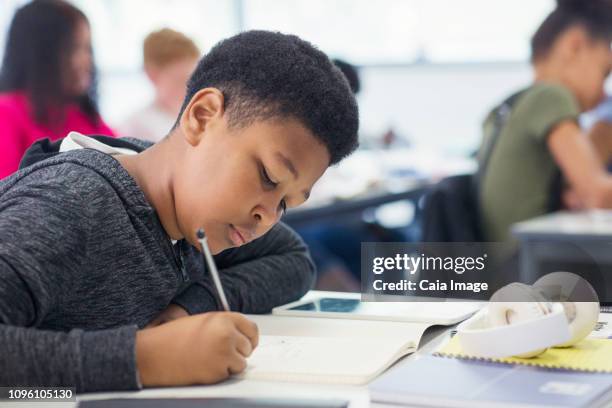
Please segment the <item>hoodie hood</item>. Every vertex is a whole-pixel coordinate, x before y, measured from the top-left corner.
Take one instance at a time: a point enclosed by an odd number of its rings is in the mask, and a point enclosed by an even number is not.
[[[19,169],[24,168],[67,151],[85,148],[94,149],[109,154],[134,154],[139,153],[152,145],[151,142],[133,138],[115,138],[107,136],[97,135],[85,136],[77,132],[70,132],[65,138],[52,141],[49,139],[42,139],[37,141],[28,148],[20,162]]]

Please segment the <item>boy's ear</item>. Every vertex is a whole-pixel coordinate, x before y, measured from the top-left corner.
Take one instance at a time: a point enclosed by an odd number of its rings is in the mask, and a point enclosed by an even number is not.
[[[180,121],[180,128],[187,142],[193,146],[196,146],[204,136],[207,128],[223,117],[224,111],[224,97],[221,91],[216,88],[204,88],[199,91],[193,96],[183,112]]]

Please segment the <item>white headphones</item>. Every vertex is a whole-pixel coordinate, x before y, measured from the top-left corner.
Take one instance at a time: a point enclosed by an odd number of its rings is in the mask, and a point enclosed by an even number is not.
[[[544,276],[532,286],[520,283],[512,283],[503,287],[493,294],[487,307],[459,325],[457,331],[462,348],[465,353],[478,357],[497,358],[513,356],[527,358],[536,356],[542,353],[549,347],[570,347],[589,335],[597,323],[599,314],[599,304],[596,292],[588,282],[577,275],[567,272],[555,272]]]

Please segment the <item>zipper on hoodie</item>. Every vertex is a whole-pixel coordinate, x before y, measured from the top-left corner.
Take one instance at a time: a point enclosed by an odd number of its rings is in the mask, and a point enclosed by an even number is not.
[[[182,276],[183,282],[187,282],[189,281],[189,277],[187,273],[183,259],[183,254],[182,243],[177,242],[178,248],[178,255],[177,260],[180,271]]]
[[[176,265],[180,272],[183,283],[189,282],[189,276],[186,270],[183,259],[183,252],[181,243],[178,240],[176,244],[174,244],[171,241],[167,241],[170,246],[171,251]]]

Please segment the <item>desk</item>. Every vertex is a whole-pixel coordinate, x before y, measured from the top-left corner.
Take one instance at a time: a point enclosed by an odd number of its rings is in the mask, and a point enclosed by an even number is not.
[[[369,396],[367,385],[356,386],[342,385],[310,384],[283,382],[229,379],[220,384],[205,386],[148,389],[140,391],[130,392],[95,393],[80,395],[79,400],[114,398],[165,398],[180,397],[184,398],[211,397],[260,397],[264,398],[277,397],[316,398],[329,398],[350,400],[350,408],[382,407],[382,405],[370,405]],[[395,364],[390,370],[400,365],[409,363],[413,356],[431,352],[443,341],[448,338],[450,328],[437,326],[429,329],[423,335],[417,352],[404,358]],[[29,404],[28,407],[52,408],[59,407],[74,408],[77,404],[73,402],[59,403],[41,402],[36,404]],[[317,296],[342,295],[336,293],[311,291],[305,298],[309,298]],[[17,408],[24,407],[23,403],[18,402],[5,405]]]
[[[360,219],[363,212],[370,208],[398,201],[405,200],[418,201],[428,190],[432,183],[424,180],[415,180],[414,185],[403,191],[397,192],[382,192],[348,200],[339,200],[326,205],[308,207],[291,210],[283,217],[283,221],[293,227],[298,227],[316,220],[317,222],[333,220],[337,221],[341,218],[347,217],[351,220]]]
[[[79,396],[79,400],[86,400],[108,398],[183,398],[228,397],[263,398],[278,397],[319,398],[332,398],[350,400],[349,408],[362,408],[371,407],[376,408],[393,407],[397,405],[370,404],[367,386],[324,385],[281,382],[230,379],[218,385],[168,388],[149,389],[133,392],[95,393]],[[448,338],[451,327],[437,327],[429,328],[422,337],[418,351],[404,358],[391,367],[388,371],[399,369],[402,365],[407,364],[417,356],[429,354],[440,346]],[[42,402],[38,403],[28,403],[27,407],[53,408],[58,407],[74,408],[76,403],[63,403]],[[0,403],[0,406],[20,408],[25,406],[23,402],[17,402],[4,404]],[[327,296],[332,293],[318,292],[311,292],[306,296]],[[612,322],[612,318],[610,314],[601,317],[600,321]],[[601,334],[607,336],[610,331],[607,327]]]
[[[520,276],[522,282],[531,283],[544,273],[552,272],[541,267],[545,262],[566,270],[577,265],[591,265],[605,285],[603,293],[598,289],[601,301],[611,302],[612,294],[612,277],[607,277],[608,273],[612,271],[612,212],[608,211],[568,212],[564,211],[550,214],[515,224],[512,229],[513,235],[519,240],[520,248]],[[575,270],[568,270],[577,273],[581,271]]]
[[[258,397],[267,398],[272,397],[337,398],[350,400],[349,408],[384,408],[399,407],[396,405],[370,404],[367,386],[349,386],[305,384],[281,382],[247,381],[229,380],[221,384],[209,386],[180,387],[174,388],[151,389],[135,392],[107,393],[88,394],[78,397],[82,400],[109,398],[179,398],[220,397]],[[450,328],[434,327],[426,332],[421,341],[422,345],[417,352],[401,360],[388,371],[400,368],[403,364],[409,364],[412,359],[419,355],[429,354],[448,339]],[[53,408],[64,407],[74,408],[77,403],[63,403],[42,402],[33,404],[28,403],[27,407]],[[20,408],[25,406],[21,401],[0,406]],[[600,321],[612,321],[611,314],[601,315]]]

